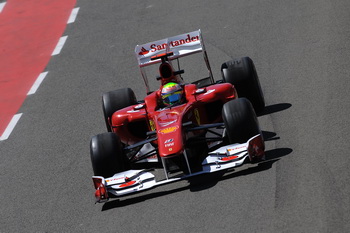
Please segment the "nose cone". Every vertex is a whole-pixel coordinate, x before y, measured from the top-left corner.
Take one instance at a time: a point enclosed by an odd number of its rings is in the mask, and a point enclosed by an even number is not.
[[[166,157],[175,156],[180,154],[183,153],[182,128],[178,125],[173,124],[172,126],[166,127],[163,128],[158,130],[158,147],[159,153],[161,157]]]
[[[183,142],[182,119],[182,114],[183,108],[179,106],[179,107],[167,110],[160,112],[156,118],[156,123],[158,139],[158,147],[159,153],[161,157],[175,156],[183,153],[183,146],[184,148]]]

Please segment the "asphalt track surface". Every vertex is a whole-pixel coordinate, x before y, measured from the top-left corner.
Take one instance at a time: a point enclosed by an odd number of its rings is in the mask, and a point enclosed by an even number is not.
[[[20,109],[23,115],[9,138],[0,142],[0,175],[1,199],[0,232],[252,232],[348,232],[350,228],[349,122],[350,100],[348,93],[350,70],[349,66],[350,54],[350,2],[346,0],[322,1],[316,0],[304,1],[202,1],[103,1],[79,0],[76,6],[81,8],[75,23],[67,26],[65,33],[69,37],[60,55],[53,57],[46,68],[50,72],[36,94],[28,97]],[[259,118],[266,140],[268,161],[259,165],[245,165],[233,171],[205,176],[194,180],[190,183],[184,181],[156,188],[140,194],[112,200],[105,205],[94,205],[92,178],[92,172],[89,155],[89,141],[92,135],[105,131],[101,107],[101,93],[123,87],[132,87],[140,100],[145,94],[133,52],[135,45],[199,29],[202,30],[215,78],[220,79],[219,70],[221,63],[233,57],[250,56],[255,62],[267,103],[266,111]],[[187,65],[195,67],[195,61],[189,60]],[[189,75],[187,80],[197,79]]]

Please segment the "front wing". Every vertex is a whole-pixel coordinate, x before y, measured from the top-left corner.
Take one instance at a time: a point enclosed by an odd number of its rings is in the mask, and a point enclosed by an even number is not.
[[[180,177],[170,178],[166,175],[167,178],[162,180],[157,181],[155,175],[150,172],[150,169],[136,170],[130,170],[118,173],[109,178],[105,178],[101,176],[92,176],[96,190],[95,194],[96,202],[106,202],[109,198],[108,193],[118,197],[153,188],[165,184],[182,180],[205,173],[211,173],[236,167],[242,165],[247,156],[251,161],[264,159],[264,142],[261,135],[256,135],[243,144],[233,144],[221,147],[220,148],[209,153],[205,160],[202,163],[202,171],[188,174]]]

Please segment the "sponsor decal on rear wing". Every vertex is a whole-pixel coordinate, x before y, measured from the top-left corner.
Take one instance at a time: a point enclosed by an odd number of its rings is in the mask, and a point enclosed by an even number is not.
[[[173,60],[183,56],[189,55],[195,53],[201,52],[205,50],[200,30],[195,31],[156,41],[147,43],[142,45],[138,45],[135,47],[135,51],[139,66],[142,67],[150,65],[155,63],[159,63],[161,60],[151,60],[151,57],[160,54],[167,52],[173,52],[173,55],[168,60]]]

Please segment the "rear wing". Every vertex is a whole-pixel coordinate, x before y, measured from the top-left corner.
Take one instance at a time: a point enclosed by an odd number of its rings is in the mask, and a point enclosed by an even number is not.
[[[197,53],[203,52],[204,59],[208,69],[210,79],[213,83],[214,81],[207,54],[205,48],[203,39],[200,30],[195,31],[183,34],[144,44],[135,46],[135,52],[139,66],[147,88],[147,92],[149,92],[149,89],[147,77],[143,68],[144,67],[161,62],[161,59],[153,60],[150,58],[160,54],[173,52],[173,55],[168,57],[168,60],[174,60],[184,56],[186,56]]]

